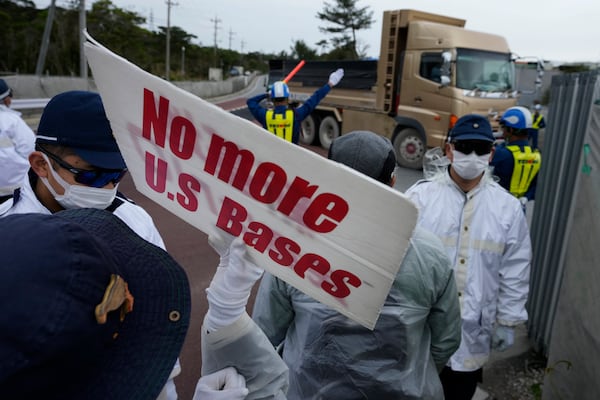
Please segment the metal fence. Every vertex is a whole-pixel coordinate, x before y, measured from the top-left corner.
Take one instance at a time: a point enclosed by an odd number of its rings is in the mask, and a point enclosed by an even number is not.
[[[600,83],[597,71],[582,73],[553,76],[550,96],[551,100],[546,120],[547,124],[542,152],[542,166],[539,177],[531,229],[533,252],[532,270],[528,308],[530,316],[528,325],[529,335],[532,340],[534,348],[548,356],[558,303],[560,299],[564,272],[578,260],[567,259],[568,244],[574,230],[578,228],[573,222],[576,200],[580,190],[580,181],[585,170],[584,159],[584,151],[590,151],[590,143],[594,143],[591,150],[596,155],[600,149],[598,142],[599,132],[589,128],[591,111],[595,101],[600,98]],[[594,246],[593,238],[589,238],[589,243],[581,243],[581,258],[586,261],[585,247]],[[599,199],[588,199],[597,204]],[[597,218],[596,214],[588,218]]]

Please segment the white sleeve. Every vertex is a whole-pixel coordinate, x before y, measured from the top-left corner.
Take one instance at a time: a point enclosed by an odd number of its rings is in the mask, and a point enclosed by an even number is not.
[[[126,200],[127,199],[120,199],[124,202],[112,213],[124,222],[135,232],[141,237],[147,241],[161,248],[166,250],[164,242],[153,221],[151,216],[141,207]]]
[[[15,151],[22,157],[27,160],[29,155],[34,151],[35,143],[35,135],[26,123],[18,116],[13,130],[7,133],[14,145]]]
[[[232,365],[246,379],[246,383],[249,393],[246,399],[285,399],[289,381],[288,368],[262,331],[245,312],[237,321],[214,332],[208,333],[203,325],[202,330],[202,376]]]

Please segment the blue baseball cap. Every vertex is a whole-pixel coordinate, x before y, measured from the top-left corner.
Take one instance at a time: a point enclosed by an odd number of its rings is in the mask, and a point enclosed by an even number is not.
[[[37,131],[36,143],[56,145],[70,148],[80,157],[88,163],[96,167],[106,169],[125,169],[126,165],[115,139],[100,96],[96,93],[85,91],[69,91],[54,96],[46,106],[42,114]]]
[[[483,116],[475,114],[467,114],[458,119],[456,123],[449,133],[449,141],[476,140],[494,142],[493,132],[489,121]]]
[[[191,305],[189,284],[184,270],[166,251],[144,240],[110,212],[93,209],[73,209],[50,214],[14,214],[0,219],[0,253],[3,257],[0,272],[0,358],[0,392],[3,398],[106,399],[156,399],[167,381],[181,350],[189,324]]]

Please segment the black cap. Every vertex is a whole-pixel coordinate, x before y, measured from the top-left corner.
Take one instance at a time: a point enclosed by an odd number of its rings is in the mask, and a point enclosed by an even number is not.
[[[88,163],[96,167],[107,169],[125,169],[126,165],[115,139],[101,99],[97,93],[82,91],[70,91],[54,96],[46,106],[41,117],[37,132],[36,144],[51,144],[71,148],[80,157]]]

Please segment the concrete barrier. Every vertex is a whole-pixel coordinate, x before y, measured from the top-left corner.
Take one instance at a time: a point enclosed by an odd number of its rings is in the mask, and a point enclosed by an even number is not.
[[[25,99],[50,98],[62,92],[73,90],[85,90],[97,92],[97,88],[93,79],[85,79],[77,77],[68,77],[25,75],[15,75],[2,77],[13,91],[13,95],[14,99]],[[173,84],[199,97],[207,99],[226,95],[243,90],[249,83],[252,79],[254,75],[249,76],[244,76],[234,77],[221,81],[172,81]]]

